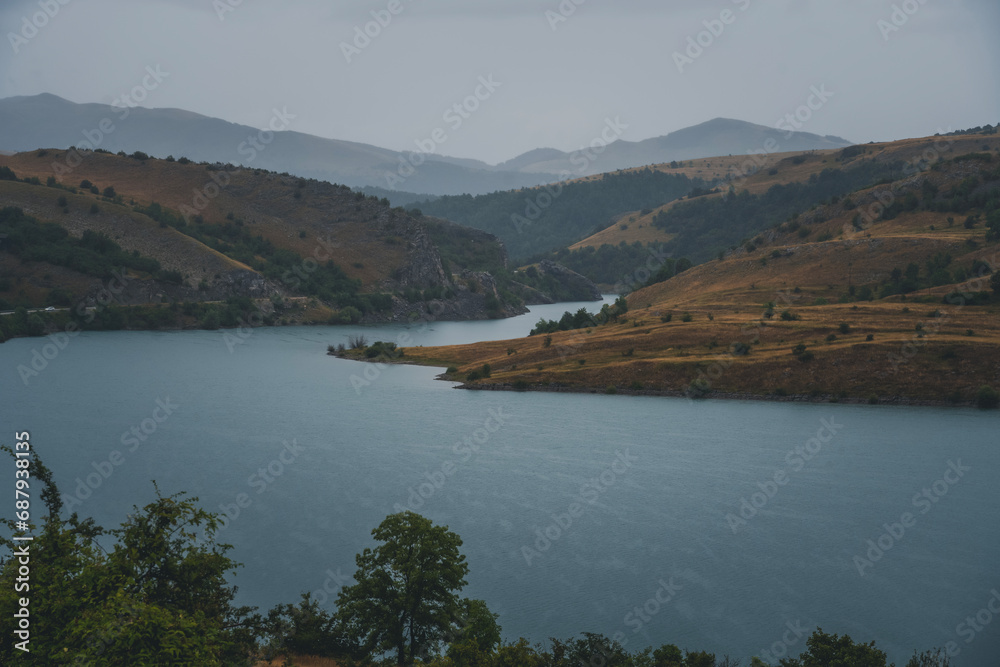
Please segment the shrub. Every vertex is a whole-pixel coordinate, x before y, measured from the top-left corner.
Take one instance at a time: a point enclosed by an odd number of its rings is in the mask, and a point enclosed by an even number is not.
[[[874,335],[870,333],[868,335],[867,333],[866,340],[868,342],[870,342],[874,340]]]
[[[468,373],[466,377],[466,381],[471,382],[479,380],[481,376],[479,370],[473,370]]]
[[[814,358],[814,352],[807,350],[797,356],[798,360],[804,363],[812,361]]]
[[[828,335],[827,335],[825,339],[827,342],[831,342],[835,341],[838,337],[834,334],[832,333]]]
[[[975,401],[978,408],[985,409],[996,409],[1000,403],[1000,392],[987,385],[982,385],[977,392]]]
[[[668,312],[662,315],[661,314],[660,319],[662,323],[667,323],[671,322],[672,318],[672,312]]]
[[[848,334],[850,331],[850,327],[848,323],[844,322],[841,322],[838,328],[841,334]]]
[[[802,319],[799,315],[793,313],[789,310],[784,310],[780,316],[781,320],[786,321],[794,321]]]
[[[693,320],[693,316],[689,313],[685,312],[682,316],[682,322],[690,322]]]
[[[97,214],[101,211],[100,210],[99,206],[95,203],[93,203],[90,208],[89,211],[90,214]]]

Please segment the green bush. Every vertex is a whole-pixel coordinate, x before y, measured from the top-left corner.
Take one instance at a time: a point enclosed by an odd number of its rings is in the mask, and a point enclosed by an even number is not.
[[[992,409],[997,408],[1000,403],[1000,392],[993,388],[987,385],[982,385],[977,392],[975,400],[977,407],[984,409]]]

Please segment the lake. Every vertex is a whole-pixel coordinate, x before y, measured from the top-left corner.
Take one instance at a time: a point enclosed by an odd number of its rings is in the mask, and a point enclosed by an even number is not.
[[[17,373],[48,340],[18,339],[0,345],[5,429],[26,430],[75,510],[111,528],[154,497],[153,479],[165,494],[187,490],[211,510],[240,510],[218,537],[236,547],[238,602],[268,608],[312,590],[332,610],[337,586],[354,572],[354,555],[372,543],[370,532],[387,514],[408,507],[459,533],[471,569],[464,595],[484,599],[500,617],[506,639],[568,638],[586,631],[620,636],[629,650],[664,643],[738,657],[798,655],[815,627],[878,643],[900,667],[915,649],[952,644],[959,667],[996,666],[1000,651],[1000,603],[1000,414],[967,409],[723,401],[599,395],[461,391],[435,377],[441,370],[400,365],[380,367],[326,356],[326,347],[355,334],[428,346],[525,335],[541,315],[550,319],[589,303],[533,307],[528,315],[499,322],[433,323],[426,326],[264,328],[241,332],[108,332],[79,334],[25,385]]]

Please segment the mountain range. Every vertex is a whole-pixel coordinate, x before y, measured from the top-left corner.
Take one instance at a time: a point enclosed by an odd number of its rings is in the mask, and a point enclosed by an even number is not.
[[[276,108],[268,131],[179,109],[114,106],[92,103],[78,104],[48,93],[0,99],[0,150],[16,152],[43,148],[87,147],[129,153],[140,151],[160,158],[172,155],[197,161],[229,163],[319,179],[355,187],[369,186],[432,195],[478,194],[534,186],[638,166],[716,156],[745,154],[768,146],[784,152],[845,147],[851,143],[839,137],[786,131],[737,120],[719,118],[663,136],[636,142],[619,140],[623,127],[615,118],[607,121],[603,137],[594,147],[569,153],[551,148],[534,149],[496,166],[471,159],[396,151],[361,143],[320,137],[282,128],[294,126],[293,115]]]

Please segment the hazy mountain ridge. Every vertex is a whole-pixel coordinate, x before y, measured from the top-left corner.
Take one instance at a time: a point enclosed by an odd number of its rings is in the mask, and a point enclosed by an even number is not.
[[[617,140],[602,148],[566,152],[551,148],[536,148],[495,166],[478,160],[391,150],[356,142],[318,137],[295,131],[295,110],[270,109],[273,133],[180,109],[112,106],[94,103],[78,104],[48,93],[0,99],[0,149],[17,152],[49,147],[87,146],[129,153],[140,151],[162,158],[171,155],[195,160],[240,164],[358,187],[369,186],[435,195],[479,194],[535,186],[573,178],[652,164],[761,150],[770,138],[786,151],[842,147],[850,143],[842,139],[798,132],[790,133],[742,121],[717,119],[663,136],[636,142]]]

